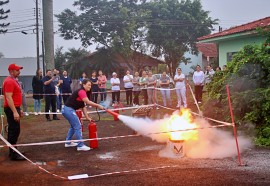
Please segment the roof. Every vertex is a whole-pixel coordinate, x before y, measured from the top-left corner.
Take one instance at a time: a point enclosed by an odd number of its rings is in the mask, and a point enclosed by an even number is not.
[[[23,67],[23,70],[22,68],[21,72],[20,76],[31,76],[35,75],[37,68],[37,58],[35,57],[26,57],[24,58],[0,58],[0,64],[1,68],[0,69],[0,76],[8,76],[9,74],[8,70],[8,66],[13,63],[15,63],[18,65]],[[42,69],[42,59],[40,59],[40,66]]]
[[[261,19],[251,22],[238,26],[234,27],[231,28],[220,32],[208,35],[198,38],[199,41],[208,39],[213,38],[215,38],[230,35],[238,33],[246,32],[254,30],[259,27],[265,27],[270,26],[270,17],[266,17],[262,19]]]
[[[198,51],[199,51],[204,55],[202,56],[208,57],[206,56],[212,57],[216,57],[218,56],[217,47],[215,43],[198,43],[196,44]]]

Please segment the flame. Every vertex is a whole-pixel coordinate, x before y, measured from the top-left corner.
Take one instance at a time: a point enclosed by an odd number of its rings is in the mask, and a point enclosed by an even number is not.
[[[173,140],[197,140],[198,138],[198,131],[196,130],[189,130],[187,129],[192,129],[197,128],[197,126],[194,122],[193,124],[193,118],[189,110],[187,109],[183,109],[178,113],[180,114],[173,114],[169,120],[167,124],[167,130],[170,131],[175,131],[177,132],[170,132],[170,139]],[[179,130],[186,130],[188,131],[178,131]]]

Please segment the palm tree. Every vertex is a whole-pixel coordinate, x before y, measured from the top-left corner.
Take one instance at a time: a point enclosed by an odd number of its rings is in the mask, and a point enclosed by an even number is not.
[[[86,71],[89,63],[86,58],[89,54],[89,52],[87,50],[79,48],[80,49],[70,48],[65,54],[67,61],[65,65],[65,68],[72,79],[77,79],[81,76],[82,72]]]
[[[96,55],[92,55],[93,57],[90,56],[89,58],[90,62],[89,67],[91,69],[98,70],[102,70],[104,74],[109,75],[107,74],[111,74],[113,71],[117,71],[120,67],[119,63],[114,60],[114,52],[110,50],[103,48],[97,50],[99,51],[94,54]]]

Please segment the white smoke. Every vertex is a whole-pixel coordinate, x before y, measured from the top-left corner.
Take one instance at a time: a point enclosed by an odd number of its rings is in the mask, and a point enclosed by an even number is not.
[[[198,130],[198,140],[192,141],[191,140],[185,141],[185,156],[192,158],[208,158],[215,159],[229,157],[233,157],[237,155],[236,145],[234,137],[232,131],[234,130],[231,128],[230,132],[220,129],[212,128],[206,129]],[[126,125],[140,134],[151,138],[151,139],[161,143],[168,142],[169,138],[169,133],[153,134],[167,131],[166,127],[166,123],[169,119],[169,116],[159,120],[152,120],[148,118],[136,118],[127,116],[119,115],[119,119]],[[238,136],[238,140],[240,149],[242,151],[252,146],[251,140],[247,138],[242,136]],[[199,128],[202,127],[208,127],[211,125],[204,119],[200,118],[196,118],[195,121]],[[159,152],[160,156],[167,157],[173,157],[170,149],[167,145],[167,147]]]

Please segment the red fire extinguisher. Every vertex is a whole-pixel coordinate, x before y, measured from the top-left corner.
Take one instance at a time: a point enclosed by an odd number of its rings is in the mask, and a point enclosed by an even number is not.
[[[97,129],[96,125],[94,121],[91,121],[88,126],[89,134],[89,139],[93,139],[95,140],[90,140],[90,148],[98,148],[98,140],[96,139],[97,137]]]
[[[114,121],[118,121],[119,120],[118,117],[119,116],[113,115],[114,119]],[[119,107],[119,105],[115,103],[114,105],[114,109],[118,109]],[[119,114],[119,110],[114,110],[115,113]]]
[[[80,110],[76,110],[76,114],[78,117],[80,121],[82,129],[82,132],[84,132],[84,130],[82,122],[82,111]]]

